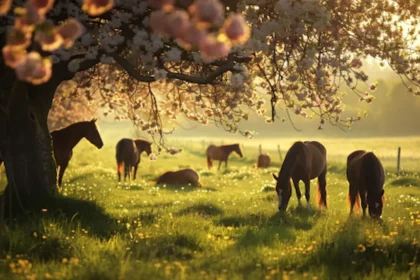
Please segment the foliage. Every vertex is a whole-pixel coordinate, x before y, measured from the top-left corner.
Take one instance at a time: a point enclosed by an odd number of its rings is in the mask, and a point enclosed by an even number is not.
[[[386,204],[383,224],[377,224],[369,219],[363,220],[359,213],[349,219],[346,204],[347,184],[343,171],[328,175],[329,209],[324,213],[297,208],[295,194],[291,201],[290,211],[283,216],[277,213],[274,193],[260,191],[263,186],[273,184],[272,173],[279,169],[258,170],[240,161],[232,163],[229,174],[218,172],[202,177],[203,189],[156,189],[149,179],[169,170],[175,170],[181,164],[187,164],[201,173],[205,172],[205,158],[198,155],[200,143],[185,144],[196,154],[186,152],[178,156],[155,162],[142,161],[138,182],[117,185],[116,180],[113,144],[99,152],[86,143],[75,149],[74,161],[70,163],[65,187],[65,197],[60,197],[54,205],[49,205],[30,221],[23,215],[17,226],[7,230],[0,246],[0,275],[8,279],[34,278],[41,279],[131,279],[135,278],[170,279],[288,279],[345,279],[349,277],[359,279],[417,279],[420,273],[418,269],[419,211],[419,187],[390,186],[394,175],[390,174],[386,186]],[[255,160],[258,150],[256,145],[255,149],[246,148],[244,152],[246,158]],[[335,155],[342,151],[330,149],[328,154]],[[311,194],[315,198],[316,186],[314,182]],[[378,147],[381,151],[387,148]]]
[[[15,68],[19,78],[37,84],[45,82],[52,75],[51,66],[64,64],[75,77],[77,90],[88,95],[98,94],[101,104],[118,113],[116,119],[128,119],[153,136],[161,136],[172,132],[164,129],[165,120],[176,120],[182,117],[205,124],[212,122],[231,132],[238,131],[251,138],[254,132],[238,128],[237,123],[250,117],[250,109],[265,117],[268,123],[274,122],[276,115],[276,106],[307,118],[318,117],[321,129],[325,122],[349,126],[362,116],[345,116],[343,102],[344,86],[359,96],[361,101],[372,102],[377,83],[368,81],[368,76],[362,69],[365,58],[373,58],[382,65],[386,65],[398,74],[411,92],[418,93],[419,78],[419,45],[416,40],[419,30],[418,21],[420,10],[417,0],[370,1],[294,0],[235,0],[224,2],[225,7],[217,0],[176,1],[172,0],[159,1],[155,0],[103,1],[85,0],[82,9],[76,1],[62,2],[30,0],[26,2],[24,9],[18,8],[1,20],[9,26],[7,43],[3,48],[3,57],[8,65]],[[4,15],[11,1],[3,1],[1,10]],[[31,52],[25,54],[27,46]],[[271,115],[266,114],[271,108]]]

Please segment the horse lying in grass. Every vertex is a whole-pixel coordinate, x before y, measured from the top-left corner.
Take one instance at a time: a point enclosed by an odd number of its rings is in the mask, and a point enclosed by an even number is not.
[[[117,143],[116,148],[116,157],[117,165],[118,181],[121,182],[121,175],[124,167],[124,181],[128,176],[129,180],[132,174],[134,180],[136,179],[136,175],[141,158],[141,153],[146,152],[148,156],[152,153],[151,146],[152,143],[144,139],[134,139],[123,138]]]
[[[184,186],[190,185],[193,187],[201,187],[201,184],[199,182],[199,174],[195,171],[191,169],[182,169],[184,170],[174,171],[170,171],[165,173],[158,178],[156,184],[158,185],[162,185],[167,184],[165,185]]]
[[[257,168],[266,168],[270,167],[271,163],[271,159],[269,155],[265,153],[266,154],[261,154],[258,156],[257,163]]]
[[[227,164],[229,155],[233,152],[236,152],[242,159],[243,155],[239,144],[232,144],[230,145],[224,145],[220,146],[210,145],[207,149],[206,154],[208,167],[209,171],[212,167],[212,160],[219,160],[219,164],[218,169],[219,171],[222,162],[225,162],[225,168],[227,168]]]
[[[274,179],[277,181],[276,190],[278,197],[278,207],[279,211],[285,211],[286,209],[292,194],[292,189],[290,179],[292,179],[296,192],[299,204],[301,206],[301,193],[299,187],[299,183],[302,179],[305,185],[305,194],[308,209],[310,209],[310,180],[318,178],[318,202],[319,206],[327,207],[326,180],[327,167],[326,156],[326,150],[324,146],[318,142],[314,141],[299,142],[294,143],[287,153],[278,176],[273,174]]]
[[[354,206],[360,207],[360,199],[364,217],[366,214],[366,209],[368,206],[369,214],[372,218],[381,218],[384,202],[384,191],[383,187],[385,182],[385,171],[379,159],[371,152],[367,152],[363,150],[357,150],[349,155],[347,159],[347,167],[346,174],[349,185],[349,192],[348,199],[350,203],[350,214],[352,214]]]

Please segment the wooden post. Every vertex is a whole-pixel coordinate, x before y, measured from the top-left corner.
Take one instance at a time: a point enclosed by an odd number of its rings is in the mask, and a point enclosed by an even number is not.
[[[283,160],[282,155],[280,147],[280,145],[277,145],[279,155],[281,163]]]
[[[262,152],[262,146],[260,143],[259,148],[259,153],[261,156]]]
[[[400,167],[401,153],[401,147],[398,147],[397,163],[397,173],[401,172],[400,171]]]

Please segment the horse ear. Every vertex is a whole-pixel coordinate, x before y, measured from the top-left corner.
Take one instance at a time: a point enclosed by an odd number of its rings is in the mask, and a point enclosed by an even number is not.
[[[97,118],[94,118],[90,121],[94,123],[97,121]]]
[[[278,177],[274,174],[272,174],[274,179],[277,181],[278,181]]]

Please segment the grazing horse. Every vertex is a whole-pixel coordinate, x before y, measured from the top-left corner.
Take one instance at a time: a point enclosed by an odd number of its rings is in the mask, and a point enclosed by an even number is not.
[[[184,170],[174,171],[176,172],[170,171],[165,173],[159,177],[156,183],[157,185],[161,185],[165,184],[169,185],[182,186],[190,185],[194,187],[201,187],[201,184],[199,182],[199,176],[197,172],[191,169],[182,169]]]
[[[368,152],[361,150],[357,150],[349,155],[347,159],[347,168],[346,173],[349,184],[349,193],[348,198],[350,202],[350,215],[353,211],[354,204],[355,205],[360,208],[360,199],[363,211],[363,216],[366,216],[366,209],[368,205],[369,215],[373,218],[381,218],[384,201],[384,191],[383,187],[385,180],[385,171],[380,161],[372,152]]]
[[[103,142],[99,133],[98,128],[96,124],[96,119],[92,119],[91,121],[85,121],[72,124],[64,128],[59,130],[55,130],[50,133],[52,138],[55,158],[57,167],[59,170],[58,184],[61,188],[63,175],[73,154],[72,150],[79,142],[83,138],[85,138],[99,149],[103,148]]]
[[[269,155],[265,153],[266,154],[260,154],[258,157],[257,164],[257,168],[266,168],[270,167],[271,163],[271,160]]]
[[[225,163],[225,168],[227,168],[227,163],[229,155],[234,151],[235,152],[242,158],[243,156],[241,149],[239,144],[232,144],[230,145],[224,145],[220,146],[210,145],[207,149],[206,153],[207,159],[208,169],[212,169],[212,160],[219,160],[219,164],[218,169],[219,171],[222,162],[224,161]]]
[[[292,194],[292,189],[290,179],[292,179],[296,192],[299,204],[301,206],[301,193],[299,187],[299,183],[302,179],[305,185],[305,194],[308,209],[310,209],[310,180],[318,178],[318,205],[327,207],[326,180],[327,167],[326,156],[326,149],[321,143],[314,141],[309,141],[303,142],[299,141],[294,143],[287,153],[278,176],[273,174],[274,179],[277,181],[276,190],[278,197],[278,207],[279,211],[285,211],[286,209]]]
[[[145,152],[149,155],[152,153],[151,146],[152,143],[144,139],[134,139],[123,138],[117,143],[116,148],[116,156],[118,177],[118,181],[121,182],[121,174],[124,165],[124,180],[126,180],[127,175],[130,179],[133,167],[134,168],[133,175],[133,180],[135,180],[142,153]]]

